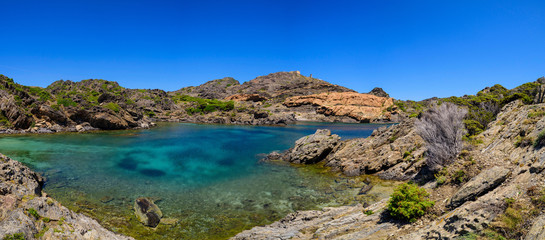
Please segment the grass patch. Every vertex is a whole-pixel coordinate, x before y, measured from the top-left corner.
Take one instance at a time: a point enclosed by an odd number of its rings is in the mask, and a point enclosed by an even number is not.
[[[65,107],[72,106],[74,107],[77,106],[77,103],[72,100],[71,98],[62,97],[57,99],[57,105],[61,105]]]
[[[544,146],[545,144],[545,130],[542,130],[538,135],[536,139],[533,144],[534,147],[536,148],[540,148]]]
[[[2,239],[4,240],[25,240],[25,237],[23,233],[14,233],[16,234],[7,235]]]
[[[30,208],[27,210],[29,214],[37,219],[40,219],[41,216],[39,215],[37,211],[33,208]]]
[[[119,113],[121,109],[119,105],[116,103],[112,102],[108,102],[108,103],[103,105],[103,107],[111,110],[117,113]]]
[[[191,115],[197,113],[208,113],[216,111],[230,111],[234,109],[234,101],[223,101],[215,99],[206,99],[184,95],[177,94],[173,97],[173,101],[176,103],[184,102],[193,104],[193,106],[186,108],[186,112]]]

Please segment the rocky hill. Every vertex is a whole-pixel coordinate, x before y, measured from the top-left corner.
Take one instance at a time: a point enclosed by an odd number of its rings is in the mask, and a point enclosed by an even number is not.
[[[544,78],[510,90],[497,86],[485,89],[474,96],[470,95],[461,98],[435,99],[435,102],[455,102],[470,110],[465,121],[466,128],[473,128],[478,120],[488,121],[488,125],[477,131],[468,131],[464,137],[463,149],[453,162],[438,171],[431,171],[426,165],[426,144],[415,129],[416,117],[406,119],[401,124],[375,130],[370,137],[363,139],[342,140],[328,131],[319,130],[315,134],[299,139],[293,148],[283,153],[272,153],[267,159],[279,159],[298,164],[324,164],[334,171],[340,171],[347,175],[373,174],[385,179],[410,180],[417,183],[429,193],[429,197],[435,204],[424,216],[413,223],[394,219],[387,210],[388,198],[372,203],[364,201],[360,204],[335,208],[327,208],[320,211],[305,211],[294,213],[275,223],[242,232],[232,239],[438,239],[545,239],[545,143],[545,105],[542,98]],[[499,110],[490,109],[492,102],[498,104]]]
[[[326,92],[354,92],[353,90],[340,86],[332,84],[322,80],[301,75],[299,71],[293,71],[291,72],[282,72],[272,73],[268,75],[258,77],[245,83],[241,84],[236,80],[232,78],[226,78],[210,81],[202,85],[195,87],[189,87],[183,88],[174,92],[192,96],[211,99],[223,99],[234,95],[245,94],[254,94],[258,95],[262,98],[269,99],[275,102],[282,102],[286,97],[297,96],[301,96],[315,94]]]
[[[284,124],[299,120],[364,122],[373,120],[390,121],[389,112],[385,109],[392,104],[391,100],[373,100],[379,98],[372,95],[367,95],[343,109],[353,109],[349,111],[322,111],[316,106],[293,107],[282,103],[289,97],[328,93],[358,94],[352,90],[310,77],[303,76],[298,72],[279,72],[260,77],[241,84],[233,78],[225,78],[211,81],[196,87],[188,87],[172,92],[167,92],[157,89],[126,89],[115,82],[98,79],[83,80],[78,82],[59,80],[45,88],[24,86],[17,83],[12,79],[0,74],[0,133],[46,133],[62,131],[84,131],[98,129],[124,129],[147,128],[157,121],[176,121],[206,123],[239,124]],[[355,113],[353,107],[364,108],[372,107]],[[377,107],[375,101],[382,101],[382,105]],[[385,95],[383,91],[373,90],[378,94]],[[343,104],[336,102],[337,107]]]

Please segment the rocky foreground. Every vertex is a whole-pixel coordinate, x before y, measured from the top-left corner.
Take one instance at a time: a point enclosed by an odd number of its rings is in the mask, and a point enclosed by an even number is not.
[[[133,238],[120,235],[113,233],[99,225],[96,220],[69,210],[43,192],[42,188],[44,181],[41,176],[33,172],[21,163],[0,154],[0,239],[96,239],[110,239],[114,240],[133,239]]]
[[[435,205],[430,213],[414,223],[403,222],[390,218],[386,211],[387,199],[371,204],[366,203],[335,208],[326,208],[320,211],[303,211],[291,214],[283,219],[270,225],[257,227],[239,234],[232,239],[427,239],[502,239],[506,237],[512,239],[545,239],[545,153],[539,142],[545,128],[545,104],[524,105],[519,99],[506,105],[486,130],[467,142],[459,158],[451,165],[432,175],[425,167],[423,141],[414,131],[414,120],[410,119],[392,127],[376,130],[371,137],[363,139],[342,140],[325,130],[319,130],[315,134],[298,140],[293,148],[283,153],[273,153],[267,157],[297,163],[308,163],[323,162],[334,170],[341,171],[349,175],[374,174],[386,179],[410,179],[419,183],[430,193]]]

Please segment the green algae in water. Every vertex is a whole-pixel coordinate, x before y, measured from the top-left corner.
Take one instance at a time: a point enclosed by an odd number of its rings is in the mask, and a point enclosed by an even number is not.
[[[46,176],[45,191],[68,208],[89,215],[111,230],[140,239],[226,239],[245,229],[279,220],[290,212],[352,203],[361,200],[357,193],[363,185],[363,178],[346,178],[330,173],[321,166],[294,167],[287,164],[265,163],[259,162],[260,154],[287,149],[300,137],[313,133],[318,128],[328,128],[344,137],[365,137],[382,125],[366,124],[319,124],[310,123],[281,127],[268,127],[179,124],[164,124],[154,129],[138,131],[117,131],[80,134],[61,134],[0,137],[0,152],[24,163]],[[169,221],[154,229],[146,228],[135,219],[132,207],[137,197],[152,197]],[[368,196],[382,197],[389,192],[381,190]],[[390,189],[389,183],[381,183],[378,188]]]

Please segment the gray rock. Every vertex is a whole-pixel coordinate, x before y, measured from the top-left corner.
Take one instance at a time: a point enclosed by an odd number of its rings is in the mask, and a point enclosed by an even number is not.
[[[288,161],[293,163],[304,164],[310,164],[319,162],[323,160],[333,149],[340,141],[340,137],[337,135],[332,135],[330,130],[326,129],[320,129],[315,132],[317,133],[307,136],[303,137],[296,141],[294,148],[289,152],[288,157]]]
[[[20,208],[10,212],[7,218],[3,219],[0,223],[0,240],[7,236],[5,235],[10,235],[19,233],[23,233],[25,235],[25,239],[33,239],[34,234],[38,233],[38,231],[33,220],[25,214],[23,209]]]
[[[135,214],[140,222],[145,225],[151,227],[155,227],[159,224],[162,217],[162,213],[158,206],[149,198],[137,198],[134,205]]]
[[[469,200],[473,200],[498,186],[499,185],[506,180],[509,175],[510,171],[502,167],[496,166],[495,167],[485,170],[465,184],[457,191],[451,199],[449,206],[452,207],[457,207],[461,205],[465,202]]]
[[[545,153],[541,155],[540,158],[531,165],[530,170],[531,173],[538,173],[542,172],[545,168]]]
[[[21,233],[25,236],[25,239],[34,239],[35,234],[39,232],[43,233],[41,239],[108,239],[117,240],[134,239],[126,236],[119,235],[109,231],[98,224],[98,222],[86,216],[72,212],[51,198],[45,197],[47,195],[41,191],[44,179],[19,162],[13,160],[1,154],[0,155],[0,240],[9,235]],[[41,218],[47,218],[58,221],[57,223],[44,223]],[[37,218],[28,213],[31,208],[41,217]],[[51,224],[56,226],[51,228]],[[50,224],[49,229],[47,225]],[[61,219],[65,220],[60,222]]]
[[[527,235],[526,236],[525,240],[540,240],[545,239],[545,215],[541,215],[535,220]]]

